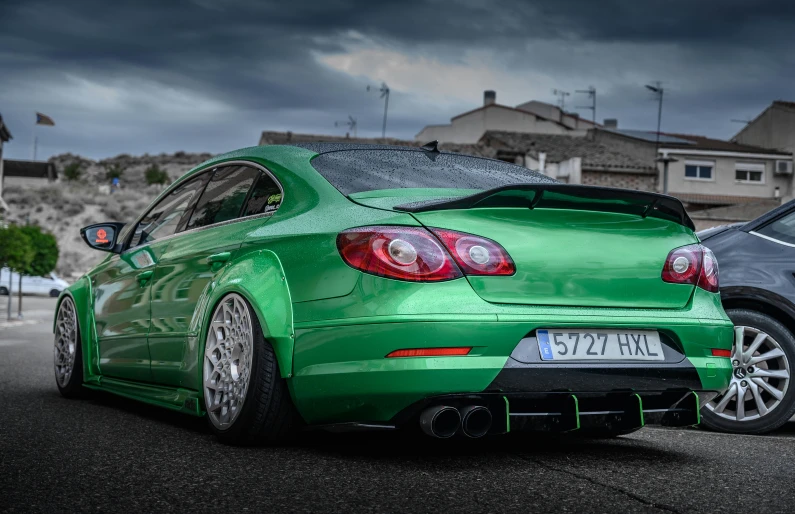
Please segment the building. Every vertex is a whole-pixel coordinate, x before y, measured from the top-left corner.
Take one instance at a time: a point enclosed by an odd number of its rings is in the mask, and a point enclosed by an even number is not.
[[[262,131],[258,144],[261,146],[268,145],[277,145],[316,142],[337,142],[377,144],[382,144],[406,146],[417,146],[429,142],[427,141],[420,143],[413,141],[402,140],[391,138],[354,138],[347,136],[337,136],[293,133],[289,131],[285,132],[271,131]]]
[[[793,152],[772,149],[686,134],[660,134],[659,141],[655,132],[597,128],[590,135],[594,141],[632,155],[647,163],[655,156],[667,156],[676,159],[668,165],[668,193],[680,199],[690,211],[735,204],[773,200],[774,204],[792,196],[792,172]],[[663,191],[662,173],[663,166],[659,165],[658,190]]]
[[[425,126],[415,137],[415,141],[422,142],[437,140],[441,143],[476,144],[487,131],[501,131],[525,133],[584,135],[587,130],[596,127],[593,122],[580,118],[577,114],[565,112],[557,106],[536,101],[531,101],[512,107],[496,103],[496,93],[492,91],[485,91],[483,105],[477,108],[458,115],[452,118],[449,124]]]
[[[3,189],[4,170],[3,149],[4,144],[12,139],[12,135],[3,121],[1,114],[0,117],[0,212],[7,212],[9,209],[2,197]]]
[[[655,191],[657,187],[657,172],[652,158],[642,159],[622,149],[597,142],[588,137],[557,134],[539,134],[499,131],[487,131],[478,142],[478,147],[491,149],[492,157],[522,165],[567,183],[616,187],[648,191]]]
[[[795,154],[795,102],[783,101],[775,101],[750,122],[731,139],[738,143],[773,149],[783,150]]]
[[[4,160],[3,169],[4,173],[3,178],[3,187],[14,186],[34,187],[39,186],[46,185],[58,179],[58,174],[55,166],[52,162],[40,161],[18,160]]]

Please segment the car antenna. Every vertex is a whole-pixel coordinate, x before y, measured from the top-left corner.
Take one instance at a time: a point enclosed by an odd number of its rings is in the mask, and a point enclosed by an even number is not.
[[[432,141],[427,143],[421,147],[421,149],[427,152],[434,153],[440,153],[440,150],[438,148],[438,140],[434,140]]]

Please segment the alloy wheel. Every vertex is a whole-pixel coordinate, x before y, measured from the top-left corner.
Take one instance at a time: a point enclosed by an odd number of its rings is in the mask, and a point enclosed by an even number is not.
[[[245,300],[237,294],[230,294],[224,298],[214,311],[207,337],[203,363],[203,379],[205,406],[210,420],[217,429],[225,429],[232,425],[242,410],[248,388],[252,365],[254,340],[250,310]]]
[[[785,354],[780,344],[768,334],[756,328],[747,326],[735,326],[735,342],[732,353],[733,372],[729,388],[725,394],[717,397],[707,404],[706,408],[722,418],[739,422],[758,419],[775,409],[783,400],[790,381],[790,368]]]
[[[59,386],[65,388],[68,384],[74,370],[75,361],[78,341],[77,334],[78,335],[76,314],[74,305],[71,299],[67,297],[61,302],[58,312],[56,320],[54,348],[54,364],[56,379]]]

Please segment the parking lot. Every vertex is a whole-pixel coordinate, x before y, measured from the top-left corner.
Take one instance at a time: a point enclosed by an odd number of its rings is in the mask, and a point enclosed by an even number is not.
[[[0,510],[7,512],[310,512],[382,511],[387,512],[792,512],[795,487],[795,423],[790,423],[776,433],[765,437],[723,435],[696,429],[677,430],[648,428],[615,440],[589,441],[572,438],[508,437],[452,443],[410,439],[396,435],[308,435],[286,446],[257,448],[230,448],[216,443],[203,421],[101,393],[79,400],[64,400],[57,392],[51,368],[51,323],[55,299],[25,297],[25,320],[5,322],[6,297],[0,299],[0,406],[4,417],[0,427]]]

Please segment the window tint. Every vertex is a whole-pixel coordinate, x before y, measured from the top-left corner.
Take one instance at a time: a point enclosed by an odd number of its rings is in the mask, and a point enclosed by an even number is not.
[[[512,184],[553,183],[558,182],[530,169],[499,161],[455,154],[431,154],[424,151],[369,149],[336,151],[318,155],[312,161],[312,166],[335,187],[345,195],[361,192],[388,189],[413,188],[453,188],[485,190]]]
[[[789,244],[795,244],[795,212],[792,212],[757,230],[757,232],[764,235]]]
[[[234,219],[239,216],[249,190],[257,177],[259,171],[245,166],[229,166],[217,169],[201,196],[189,221],[187,229],[197,228]]]
[[[281,203],[282,196],[280,188],[268,174],[260,172],[257,180],[251,193],[243,215],[247,216],[275,211]]]
[[[189,180],[177,188],[155,205],[136,226],[130,246],[133,247],[172,235],[177,230],[179,222],[188,207],[193,196],[202,187],[204,176]]]

